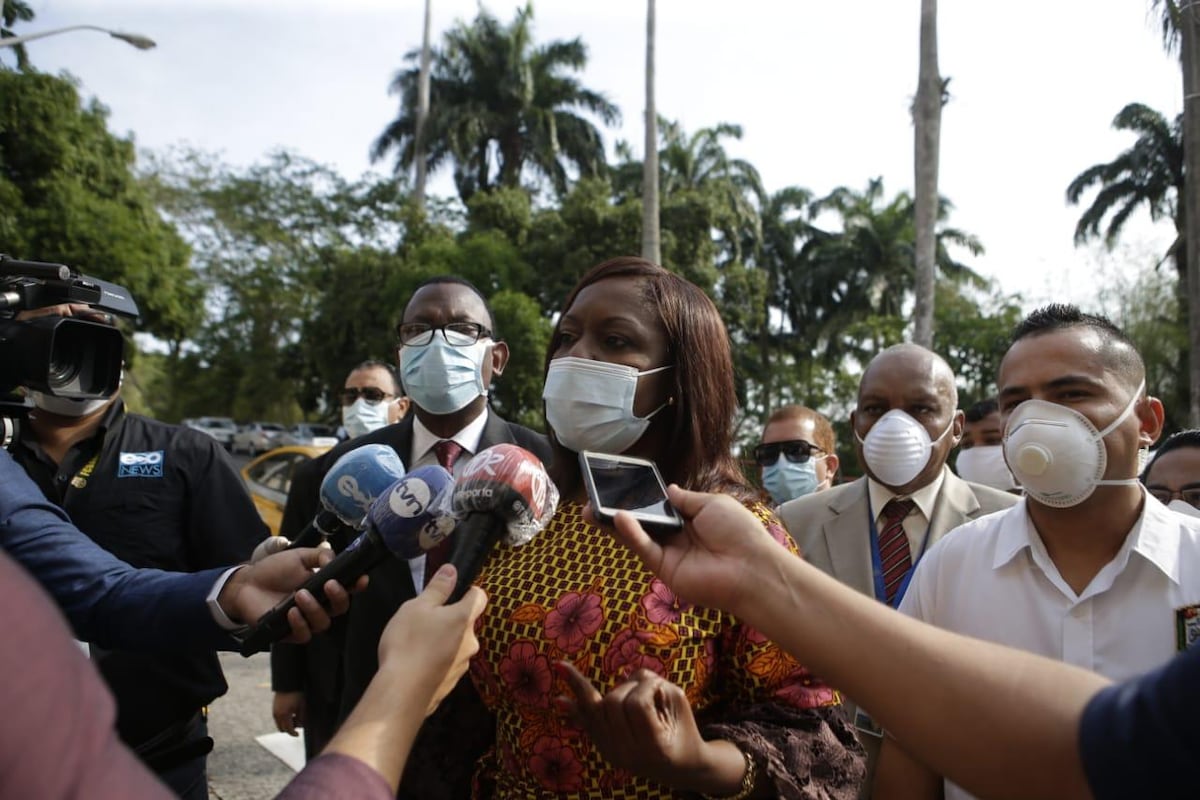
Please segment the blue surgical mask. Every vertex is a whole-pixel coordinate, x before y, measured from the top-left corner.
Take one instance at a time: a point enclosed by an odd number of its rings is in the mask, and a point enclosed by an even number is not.
[[[384,401],[373,404],[369,403],[365,398],[361,397],[349,406],[343,406],[342,411],[343,426],[349,437],[353,438],[379,429],[387,425],[389,412],[396,401]]]
[[[402,346],[400,350],[400,367],[405,390],[417,406],[432,414],[443,415],[460,411],[481,395],[486,395],[487,389],[483,382],[482,371],[483,362],[490,352],[491,341],[483,338],[471,345],[463,347],[453,346],[447,343],[443,336],[435,332],[430,344],[422,346]]]
[[[762,472],[763,485],[776,504],[782,504],[788,501],[815,492],[820,483],[816,471],[817,457],[811,457],[802,463],[792,463],[781,453],[775,463],[765,466]]]

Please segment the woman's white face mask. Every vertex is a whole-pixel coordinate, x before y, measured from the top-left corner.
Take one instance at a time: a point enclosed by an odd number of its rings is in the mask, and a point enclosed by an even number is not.
[[[652,417],[667,404],[661,405],[645,417],[635,416],[633,407],[639,377],[671,369],[670,365],[640,372],[629,366],[576,357],[562,357],[550,361],[543,393],[547,420],[557,439],[564,447],[576,452],[584,450],[616,454],[622,453],[636,443],[646,431]]]

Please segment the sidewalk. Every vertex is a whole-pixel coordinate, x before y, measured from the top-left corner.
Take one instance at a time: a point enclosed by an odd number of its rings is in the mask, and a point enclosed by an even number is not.
[[[271,714],[270,667],[268,654],[258,654],[247,659],[235,653],[220,653],[221,664],[230,687],[228,693],[210,705],[208,726],[215,745],[207,761],[211,800],[266,800],[275,796],[295,773],[255,741],[255,736],[276,731]]]

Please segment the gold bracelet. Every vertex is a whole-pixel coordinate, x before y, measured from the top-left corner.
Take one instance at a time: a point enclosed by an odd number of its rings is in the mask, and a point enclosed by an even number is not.
[[[738,748],[746,762],[746,768],[738,790],[733,795],[715,796],[701,793],[701,797],[705,800],[745,800],[751,796],[755,788],[757,779],[757,769],[756,762],[750,754]]]

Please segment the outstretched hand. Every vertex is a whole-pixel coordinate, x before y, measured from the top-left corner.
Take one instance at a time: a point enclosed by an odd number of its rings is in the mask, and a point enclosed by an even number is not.
[[[684,531],[658,539],[651,538],[631,514],[618,511],[613,521],[614,535],[640,558],[646,567],[652,571],[679,596],[695,604],[728,610],[735,613],[756,580],[758,571],[781,555],[778,546],[757,518],[738,501],[726,495],[691,492],[672,484],[668,489],[668,497],[685,521]],[[594,520],[589,508],[586,513]]]
[[[389,622],[380,639],[379,648],[380,671],[399,669],[416,691],[430,692],[430,700],[425,713],[430,715],[468,669],[470,658],[480,649],[474,630],[476,621],[486,606],[486,594],[478,586],[472,586],[458,602],[447,605],[447,600],[455,588],[457,572],[452,565],[446,564],[441,567],[430,580],[421,594],[403,604]]]
[[[330,548],[301,548],[272,554],[241,568],[228,580],[217,600],[232,621],[253,623],[287,597],[312,576],[313,572],[332,560],[334,554]],[[323,587],[330,604],[327,611],[307,589],[296,592],[296,606],[287,613],[292,634],[284,641],[303,644],[330,627],[332,617],[345,613],[350,606],[349,592],[336,581],[330,580]],[[366,587],[365,575],[354,587],[355,592]]]

